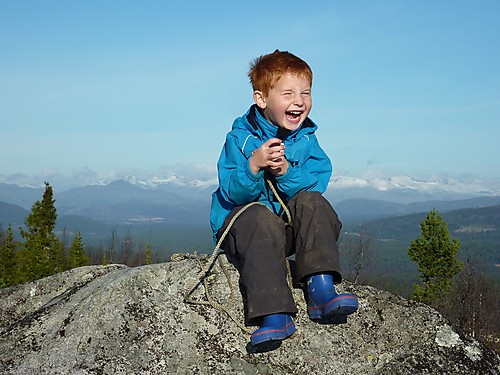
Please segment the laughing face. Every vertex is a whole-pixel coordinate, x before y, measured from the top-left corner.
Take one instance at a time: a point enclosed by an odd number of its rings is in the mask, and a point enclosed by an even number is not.
[[[254,99],[257,105],[263,110],[264,116],[270,123],[288,130],[294,130],[298,128],[306,118],[310,112],[312,107],[311,88],[311,82],[307,78],[287,73],[280,78],[265,97],[261,91],[254,91]]]

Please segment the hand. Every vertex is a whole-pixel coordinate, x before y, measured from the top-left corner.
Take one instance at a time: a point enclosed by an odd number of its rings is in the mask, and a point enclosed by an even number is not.
[[[284,174],[288,168],[288,163],[284,155],[285,146],[279,138],[271,138],[254,151],[249,161],[252,172],[256,174],[263,169],[268,169],[273,175],[278,176]]]

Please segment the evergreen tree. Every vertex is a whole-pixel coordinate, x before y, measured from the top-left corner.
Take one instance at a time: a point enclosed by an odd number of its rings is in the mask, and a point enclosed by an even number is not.
[[[20,228],[21,235],[25,240],[22,251],[22,259],[24,264],[21,281],[28,281],[38,279],[64,270],[64,253],[62,245],[53,232],[56,223],[57,215],[52,188],[48,182],[45,182],[45,190],[41,201],[37,201],[33,204],[31,212],[25,220],[26,229]]]
[[[151,246],[149,241],[146,242],[145,253],[145,257],[144,264],[146,265],[153,264],[152,253],[152,251]]]
[[[79,231],[78,231],[71,245],[69,252],[69,257],[68,262],[70,268],[75,268],[88,265],[88,259],[85,254],[85,250],[81,235]]]
[[[418,264],[422,285],[415,284],[412,299],[429,304],[439,300],[450,291],[452,283],[453,276],[460,272],[462,268],[462,263],[457,259],[457,255],[460,248],[460,243],[457,238],[452,240],[446,223],[437,211],[433,209],[429,213],[425,219],[420,223],[421,233],[416,240],[412,241],[408,253],[410,259]]]
[[[14,239],[13,231],[11,226],[9,226],[6,232],[5,237],[0,245],[0,288],[1,288],[13,285],[16,283],[16,255],[17,243]]]

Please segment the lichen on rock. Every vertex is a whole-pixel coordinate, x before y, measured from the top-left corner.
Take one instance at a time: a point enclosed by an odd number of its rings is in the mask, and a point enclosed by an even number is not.
[[[499,355],[473,339],[453,330],[443,316],[429,307],[371,287],[344,282],[338,289],[356,294],[360,302],[360,310],[341,324],[319,324],[308,320],[302,289],[296,287],[293,292],[299,311],[296,317],[297,332],[271,351],[259,350],[250,345],[248,335],[227,315],[209,306],[184,303],[184,294],[196,279],[199,269],[198,261],[191,256],[176,261],[133,268],[119,265],[82,267],[33,282],[0,291],[0,374],[112,374],[116,373],[159,374],[171,373],[186,374],[309,374],[324,373],[347,374],[500,374],[500,360]],[[226,305],[230,299],[230,290],[219,267],[214,267],[209,287],[212,297]],[[239,289],[231,313],[241,324],[244,320],[243,301]],[[230,267],[230,281],[237,286],[239,277],[238,271]],[[204,286],[200,284],[192,298],[204,299]]]

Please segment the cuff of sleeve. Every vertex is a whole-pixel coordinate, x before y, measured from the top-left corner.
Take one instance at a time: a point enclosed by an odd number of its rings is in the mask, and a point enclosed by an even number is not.
[[[276,182],[282,184],[280,183],[285,183],[289,181],[297,172],[298,171],[297,167],[295,167],[291,165],[289,165],[289,166],[286,173],[284,175],[276,177]]]
[[[247,159],[245,166],[245,171],[248,177],[252,180],[256,182],[260,181],[263,178],[264,172],[265,171],[261,170],[256,174],[254,174],[250,168],[249,161],[249,159]]]

